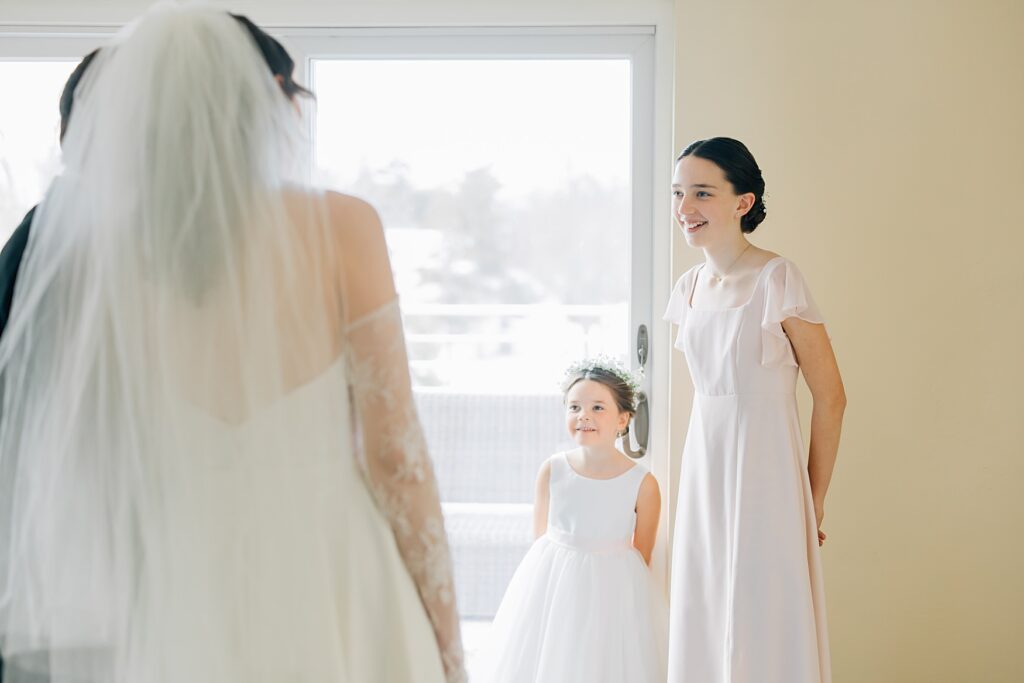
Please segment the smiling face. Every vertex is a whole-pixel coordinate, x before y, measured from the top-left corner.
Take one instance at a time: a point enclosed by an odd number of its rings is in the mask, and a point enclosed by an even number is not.
[[[597,381],[585,379],[577,382],[566,393],[566,422],[569,433],[578,444],[585,446],[613,445],[618,435],[626,426],[629,420],[629,413],[620,411],[610,388]]]
[[[755,198],[752,193],[737,195],[721,168],[712,161],[693,155],[683,157],[676,165],[672,187],[672,203],[673,215],[683,231],[689,245],[695,247],[705,247],[727,240],[733,240],[741,234],[740,219],[750,210]]]

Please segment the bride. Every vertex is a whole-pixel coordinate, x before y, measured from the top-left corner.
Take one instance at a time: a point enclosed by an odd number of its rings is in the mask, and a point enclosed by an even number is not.
[[[75,94],[75,117],[64,139],[64,167],[36,213],[0,355],[0,641],[6,681],[178,682],[285,681],[377,683],[465,681],[450,560],[433,473],[414,408],[397,301],[379,218],[370,206],[356,199],[309,188],[297,104],[291,59],[280,45],[247,20],[208,8],[167,4],[154,8],[102,49]]]

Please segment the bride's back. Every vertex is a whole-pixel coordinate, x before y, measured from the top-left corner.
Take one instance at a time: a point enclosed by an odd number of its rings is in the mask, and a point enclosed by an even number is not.
[[[178,340],[174,373],[180,389],[195,406],[228,423],[241,423],[268,405],[311,382],[345,360],[345,322],[349,306],[348,264],[366,263],[369,256],[359,234],[374,231],[372,209],[359,200],[339,194],[292,189],[279,197],[288,220],[279,222],[271,234],[241,235],[236,276],[222,280],[197,300],[184,295],[174,296],[175,305],[160,327],[182,335]],[[381,277],[390,275],[382,263]]]

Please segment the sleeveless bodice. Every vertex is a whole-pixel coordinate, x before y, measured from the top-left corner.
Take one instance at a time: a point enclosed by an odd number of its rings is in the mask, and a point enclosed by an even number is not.
[[[642,466],[636,465],[621,475],[608,479],[595,479],[583,476],[574,471],[568,461],[566,453],[559,453],[551,458],[550,486],[547,536],[552,540],[586,550],[599,551],[632,547],[632,539],[636,522],[636,503],[640,485],[647,472]]]

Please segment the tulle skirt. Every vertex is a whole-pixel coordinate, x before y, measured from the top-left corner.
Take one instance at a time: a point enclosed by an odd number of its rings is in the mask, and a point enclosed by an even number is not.
[[[625,547],[589,551],[546,535],[536,540],[512,578],[492,626],[486,657],[486,683],[664,683],[667,606],[638,550]]]

